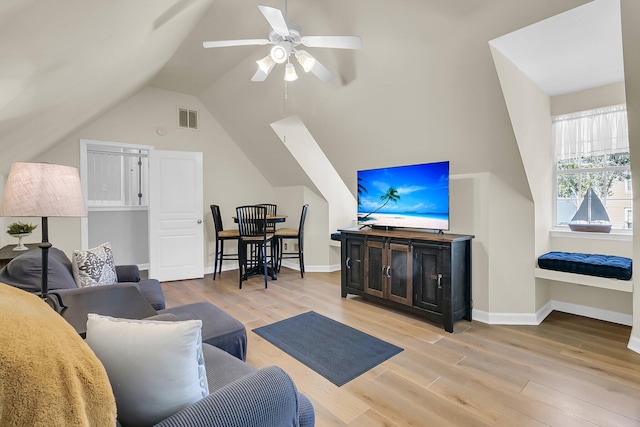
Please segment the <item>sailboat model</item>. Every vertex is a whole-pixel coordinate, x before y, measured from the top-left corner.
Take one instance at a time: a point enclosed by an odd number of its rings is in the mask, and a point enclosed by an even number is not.
[[[573,231],[596,232],[609,233],[612,226],[608,215],[601,201],[593,190],[589,188],[577,212],[569,223],[569,227]]]

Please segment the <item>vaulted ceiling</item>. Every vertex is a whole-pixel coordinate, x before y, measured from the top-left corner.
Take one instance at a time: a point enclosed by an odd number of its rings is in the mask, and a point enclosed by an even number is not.
[[[290,114],[299,115],[339,171],[359,161],[357,155],[344,156],[346,143],[351,154],[383,149],[396,139],[424,133],[436,122],[458,132],[453,115],[469,113],[461,99],[449,99],[452,90],[467,92],[469,97],[487,95],[474,79],[474,67],[486,69],[491,65],[488,41],[588,2],[583,0],[401,0],[393,2],[378,0],[290,0],[287,6],[288,19],[300,25],[308,35],[361,35],[364,50],[308,49],[339,78],[327,85],[300,71],[298,81],[284,85],[281,69],[275,69],[264,83],[251,82],[256,60],[267,54],[269,46],[202,49],[202,41],[267,37],[269,28],[256,4],[285,9],[283,0],[147,0],[77,1],[8,0],[0,3],[0,152],[0,173],[5,173],[13,160],[28,160],[147,85],[197,96],[273,185],[291,185],[292,180],[304,182],[304,175],[268,126]],[[416,155],[410,148],[401,153],[390,153],[399,162],[410,162]],[[278,167],[265,167],[271,158],[278,159]],[[436,158],[440,147],[432,148]]]

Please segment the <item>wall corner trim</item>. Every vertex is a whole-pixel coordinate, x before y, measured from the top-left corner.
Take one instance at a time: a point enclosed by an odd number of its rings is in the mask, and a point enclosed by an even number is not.
[[[627,347],[628,348],[633,351],[640,354],[640,338],[633,336],[633,330]]]

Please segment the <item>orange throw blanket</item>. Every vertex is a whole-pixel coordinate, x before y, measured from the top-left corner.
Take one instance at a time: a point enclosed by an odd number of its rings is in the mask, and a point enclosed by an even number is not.
[[[37,296],[0,283],[0,426],[6,427],[41,426],[116,426],[116,410],[115,399],[105,369],[96,356],[72,327],[58,314]]]

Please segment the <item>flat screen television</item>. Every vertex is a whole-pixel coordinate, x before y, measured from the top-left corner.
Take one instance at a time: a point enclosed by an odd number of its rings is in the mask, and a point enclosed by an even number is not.
[[[363,226],[369,226],[377,228],[408,228],[442,230],[449,230],[450,225],[449,208],[449,161],[364,170],[357,171],[358,199],[358,225]]]

